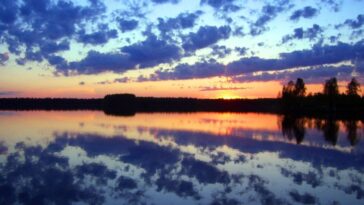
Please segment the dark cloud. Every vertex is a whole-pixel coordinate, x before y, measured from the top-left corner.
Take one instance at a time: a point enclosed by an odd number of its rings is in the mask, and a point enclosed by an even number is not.
[[[239,90],[248,89],[245,87],[220,87],[212,86],[214,87],[209,87],[205,86],[207,87],[200,87],[200,91],[220,91],[235,90]]]
[[[0,53],[0,65],[4,65],[9,59],[9,54],[7,53]]]
[[[133,19],[131,20],[120,19],[118,20],[119,26],[122,32],[132,31],[132,30],[136,29],[139,23],[138,21]]]
[[[333,35],[329,37],[330,43],[337,43],[341,35],[342,34],[337,34],[339,35],[334,36],[336,35]]]
[[[285,82],[294,79],[301,78],[305,79],[306,82],[311,83],[321,83],[325,80],[332,77],[339,77],[343,80],[350,80],[352,76],[353,70],[354,72],[354,67],[350,66],[340,66],[336,67],[332,66],[322,66],[318,67],[311,67],[307,69],[293,70],[289,70],[277,72],[270,73],[268,72],[264,72],[260,74],[256,75],[250,73],[242,76],[233,77],[233,81],[239,82],[268,81],[278,81]]]
[[[293,13],[290,17],[290,19],[295,21],[300,19],[301,18],[311,18],[317,15],[318,14],[318,10],[315,8],[308,6],[307,6],[302,9],[297,10],[293,12]]]
[[[168,63],[178,59],[182,57],[182,52],[179,46],[173,44],[169,44],[169,43],[163,40],[159,39],[154,35],[150,34],[145,41],[140,42],[132,45],[121,48],[121,51],[129,56],[129,59],[141,68],[144,68],[158,65],[161,63]]]
[[[55,57],[49,60],[52,65],[56,65],[57,71],[63,74],[93,74],[110,71],[112,72],[121,73],[131,69],[152,67],[164,63],[169,63],[182,57],[182,51],[178,46],[171,44],[157,38],[154,34],[150,34],[145,41],[136,43],[129,46],[121,47],[120,52],[108,53],[102,53],[93,50],[89,51],[86,57],[80,61],[78,61],[67,63],[60,57]]]
[[[233,50],[225,46],[214,45],[210,48],[212,49],[211,55],[215,56],[219,58],[223,58],[226,57],[226,56],[231,54],[232,51]]]
[[[163,33],[166,33],[176,29],[183,29],[195,27],[196,21],[202,13],[202,11],[197,11],[193,13],[182,13],[177,16],[178,17],[166,19],[159,18],[158,21],[159,21],[157,26],[159,30]]]
[[[3,34],[0,38],[6,43],[10,52],[17,55],[24,54],[24,59],[18,59],[19,62],[34,61],[40,62],[48,58],[48,56],[56,52],[69,49],[69,43],[64,39],[72,39],[81,31],[85,30],[86,22],[94,22],[98,19],[100,15],[106,11],[106,6],[98,0],[89,0],[88,5],[83,6],[79,6],[70,1],[32,0],[26,1],[21,0],[20,1],[9,1],[0,1],[0,9],[7,12],[1,12],[0,19],[0,27],[4,27]],[[114,37],[115,32],[110,36],[111,33],[104,33],[97,33],[86,35],[81,33],[80,42],[91,43],[105,42],[107,37]]]
[[[282,43],[286,43],[289,41],[296,39],[300,40],[304,39],[308,39],[311,41],[315,40],[322,36],[323,30],[319,25],[315,24],[313,26],[305,30],[302,28],[298,28],[294,29],[294,33],[289,35],[285,35],[282,39]]]
[[[2,1],[0,4],[0,21],[2,24],[9,25],[15,22],[16,20],[17,15],[19,11],[18,12],[19,7],[16,0],[12,1]]]
[[[200,25],[196,26],[203,12],[199,10],[177,14],[172,18],[159,18],[157,22],[149,22],[142,14],[148,14],[148,9],[159,4],[171,3],[176,5],[181,0],[161,0],[125,1],[124,8],[129,11],[119,10],[113,10],[110,17],[103,0],[88,0],[82,3],[63,0],[14,0],[14,1],[0,1],[0,40],[14,57],[18,65],[25,65],[28,61],[43,62],[55,67],[58,74],[95,74],[103,72],[116,72],[121,73],[131,69],[147,68],[166,63],[172,63],[184,57],[191,55],[197,50],[205,48],[213,48],[211,54],[213,58],[223,58],[234,52],[244,56],[247,50],[243,47],[239,49],[216,45],[220,41],[228,38],[232,35],[243,35],[242,27],[236,23],[234,18],[225,14],[241,10],[242,2],[235,0],[199,0],[202,9],[214,9],[214,15],[231,24],[222,26],[206,25]],[[308,52],[295,52],[295,55],[309,55],[313,63],[305,63],[293,54],[281,54],[280,59],[262,59],[257,57],[245,58],[227,65],[228,72],[222,72],[220,63],[204,61],[196,64],[203,65],[195,71],[191,70],[194,65],[183,64],[175,67],[178,71],[177,76],[173,76],[174,70],[164,70],[154,76],[158,79],[163,77],[174,79],[192,77],[220,75],[224,74],[231,75],[259,70],[267,70],[284,69],[309,64],[318,65],[319,55],[323,60],[329,55],[325,50],[321,50],[326,54],[320,53],[312,55]],[[251,35],[258,35],[269,29],[269,23],[277,17],[293,8],[293,0],[277,0],[270,3],[264,3],[262,7],[255,11],[250,11],[255,21],[245,20],[249,25]],[[128,36],[122,39],[129,44],[113,51],[88,50],[83,60],[69,62],[62,52],[70,50],[72,43],[80,43],[86,46],[101,46],[116,38],[121,38],[120,33],[135,30],[145,26],[147,29],[140,31],[147,39],[139,40],[139,36]],[[322,37],[323,28],[316,24],[309,28],[296,28],[293,33],[285,36],[282,41],[286,42],[297,39],[308,39],[312,41]],[[317,15],[322,5],[331,5],[339,7],[342,1],[338,0],[321,0],[320,7],[305,6],[291,13],[290,20],[297,20],[304,18],[311,18]],[[356,39],[360,37],[364,20],[363,15],[359,15],[355,18],[347,20],[342,24],[355,29]],[[337,60],[341,62],[343,57],[331,57],[321,62],[333,62]],[[0,64],[4,64],[8,59],[5,54],[0,54]],[[205,75],[199,72],[204,69],[208,71]],[[109,27],[109,20],[116,24]],[[336,54],[348,55],[348,53],[340,53],[335,50]],[[339,39],[332,39],[332,43],[336,43]],[[136,43],[130,41],[135,37]],[[345,60],[353,60],[352,56]],[[181,29],[193,29],[185,31]],[[310,53],[320,52],[316,50]],[[347,51],[352,55],[353,51]],[[124,78],[121,82],[127,82]],[[208,70],[209,64],[212,69]]]
[[[231,32],[231,28],[228,26],[214,27],[216,26],[203,26],[199,28],[199,30],[195,33],[189,33],[189,35],[183,37],[183,48],[188,52],[192,52],[199,49],[207,47],[216,43],[220,40],[229,38]]]
[[[46,41],[42,42],[39,46],[41,51],[46,55],[54,53],[61,51],[69,50],[70,48],[70,42],[66,40],[64,40],[57,43],[57,42],[50,41]]]
[[[181,64],[177,66],[171,70],[166,70],[156,71],[150,78],[150,80],[173,80],[184,79],[203,78],[215,76],[219,76],[224,74],[224,65],[220,64],[213,60],[210,61],[200,62],[193,65],[185,64]]]
[[[90,163],[88,164],[84,163],[81,165],[79,165],[75,167],[76,171],[75,175],[79,177],[77,178],[84,179],[86,175],[103,178],[100,180],[99,178],[99,182],[101,181],[105,181],[108,179],[115,179],[117,174],[116,171],[108,169],[106,165],[102,164],[94,163]],[[101,183],[104,184],[105,186],[105,183]]]
[[[289,194],[294,201],[298,203],[307,204],[315,204],[317,203],[317,199],[313,196],[307,193],[303,194],[301,194],[297,191],[291,191]]]
[[[343,0],[320,0],[323,5],[323,7],[328,7],[332,9],[333,11],[338,12],[340,10],[343,3]]]
[[[235,4],[238,1],[234,0],[201,0],[200,3],[202,5],[208,5],[212,7],[217,10],[225,12],[235,12],[241,9],[241,7]]]
[[[88,52],[86,57],[80,61],[77,61],[64,64],[64,60],[59,57],[55,58],[55,60],[50,60],[51,65],[56,65],[57,71],[61,73],[66,75],[75,74],[93,74],[100,73],[108,71],[119,72],[124,72],[129,69],[133,69],[135,67],[135,63],[131,62],[128,56],[124,54],[118,53],[101,53],[97,51],[92,50]]]
[[[58,68],[65,68],[67,64],[66,60],[62,57],[55,55],[51,55],[47,57],[47,59],[50,65],[53,65],[57,67]]]
[[[364,41],[353,44],[348,44],[339,42],[337,45],[325,45],[317,44],[311,49],[289,52],[291,53],[281,53],[279,59],[264,59],[256,57],[244,58],[237,61],[231,63],[227,66],[229,75],[234,75],[253,72],[258,71],[281,70],[298,67],[314,66],[328,64],[333,64],[345,61],[353,60],[357,58],[363,59],[364,57],[362,54],[364,50]]]
[[[254,36],[262,34],[262,33],[268,29],[267,24],[279,15],[280,13],[292,8],[292,6],[290,2],[290,0],[278,0],[274,5],[272,4],[268,4],[262,7],[261,14],[257,20],[250,25],[250,34]]]
[[[227,12],[235,12],[239,10],[240,10],[241,7],[235,4],[238,1],[234,0],[201,0],[200,3],[201,5],[205,5],[206,4],[216,9]]]
[[[286,73],[281,73],[273,74],[267,73],[260,75],[251,74],[254,72],[261,71],[278,71],[295,68],[304,67],[313,67],[328,64],[334,64],[346,61],[351,61],[364,59],[364,55],[361,54],[364,52],[364,41],[354,44],[348,44],[339,42],[337,45],[325,45],[317,44],[311,49],[289,52],[291,53],[281,53],[279,59],[266,59],[255,57],[242,58],[239,60],[232,62],[225,66],[213,60],[200,62],[192,65],[186,64],[181,64],[170,70],[163,70],[157,71],[147,79],[150,80],[169,80],[186,79],[203,78],[221,76],[235,76],[245,74],[245,76],[235,78],[244,81],[249,81],[249,79],[260,80],[266,80],[270,79],[279,80],[279,79],[289,75],[297,77],[312,78],[316,76],[335,76],[341,73],[348,75],[352,72],[353,68],[344,66],[337,69],[331,69],[332,67],[318,67],[314,69],[308,69],[296,72],[287,71]]]
[[[118,183],[117,188],[119,191],[132,189],[136,189],[137,187],[137,185],[136,181],[131,178],[123,176],[120,176],[118,179]]]
[[[344,25],[350,26],[353,29],[357,29],[362,27],[364,24],[364,15],[362,14],[359,15],[355,18],[357,19],[348,19],[344,22],[343,26]]]
[[[361,29],[353,31],[350,37],[352,40],[355,39],[360,39],[361,41],[361,38],[364,34],[364,29]]]
[[[131,80],[127,77],[121,77],[123,78],[118,78],[114,79],[114,81],[112,82],[117,83],[125,83],[130,81]]]
[[[123,77],[121,78],[117,78],[112,81],[108,80],[100,81],[95,84],[97,84],[104,85],[118,83],[125,83],[130,81],[131,80],[127,77]]]
[[[113,29],[110,30],[107,24],[102,24],[98,26],[99,29],[100,30],[92,33],[88,33],[84,30],[78,32],[78,41],[83,43],[84,44],[99,45],[107,43],[110,39],[113,39],[118,37],[118,33],[117,30]]]
[[[0,96],[12,96],[20,94],[20,92],[12,91],[0,91]]]
[[[248,48],[244,47],[235,47],[234,50],[236,52],[240,55],[242,56],[246,55],[246,54],[248,50]]]
[[[153,2],[157,4],[169,3],[176,4],[180,2],[180,0],[150,0]]]

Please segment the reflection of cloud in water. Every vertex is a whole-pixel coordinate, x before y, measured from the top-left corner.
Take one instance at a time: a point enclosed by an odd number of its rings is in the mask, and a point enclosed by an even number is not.
[[[321,149],[316,152],[315,148],[279,142],[257,142],[252,139],[235,137],[223,138],[205,134],[201,137],[196,133],[178,132],[169,132],[167,136],[164,132],[155,133],[157,138],[168,136],[173,138],[174,144],[168,145],[147,141],[137,141],[120,136],[105,138],[99,135],[67,134],[58,135],[54,140],[44,146],[29,146],[24,143],[18,143],[11,153],[7,153],[7,160],[1,163],[1,191],[0,202],[9,203],[17,201],[21,203],[47,203],[66,204],[78,202],[110,203],[121,200],[128,204],[153,203],[158,203],[158,199],[165,194],[172,194],[168,203],[173,201],[177,204],[190,203],[243,204],[279,204],[302,203],[311,204],[329,202],[327,198],[317,195],[316,189],[323,189],[339,193],[333,196],[333,200],[340,201],[341,197],[352,202],[351,204],[359,204],[363,197],[362,182],[354,180],[363,176],[363,156],[355,156],[337,151]],[[70,165],[68,157],[61,155],[62,151],[68,147],[78,147],[85,151],[87,159],[75,165]],[[222,153],[219,148],[224,145],[236,150],[239,156]],[[198,155],[184,151],[183,146],[191,146],[201,150]],[[117,169],[122,165],[143,170],[142,172],[133,172]],[[344,175],[356,176],[358,178],[346,178],[350,183],[341,180]],[[99,157],[107,158],[104,164],[96,161]],[[266,160],[267,156],[263,153],[278,153],[270,156],[270,160]],[[280,184],[281,190],[274,189],[276,183]],[[323,174],[329,170],[332,174],[327,176]],[[269,174],[275,174],[275,179],[271,178]],[[312,160],[321,161],[320,165]],[[300,170],[303,165],[308,169]],[[236,172],[237,167],[242,169]]]
[[[0,204],[11,204],[16,202],[24,204],[67,204],[80,203],[109,204],[283,204],[362,204],[364,195],[364,176],[364,154],[355,150],[362,148],[360,141],[349,151],[344,151],[338,146],[328,148],[323,135],[310,139],[312,133],[324,133],[318,129],[305,127],[305,132],[311,144],[305,144],[306,137],[299,146],[280,135],[280,130],[235,129],[236,135],[222,136],[219,133],[144,127],[119,124],[122,135],[85,134],[90,123],[77,119],[75,122],[78,127],[80,121],[85,122],[80,132],[54,131],[55,135],[44,140],[19,140],[16,144],[6,138],[0,145],[0,149],[5,150],[0,156]],[[105,129],[115,129],[113,125],[109,126],[105,120]],[[338,145],[343,146],[339,140],[345,134],[339,132]],[[348,127],[359,126],[352,123],[347,123]],[[283,140],[266,139],[272,136]],[[94,122],[99,125],[103,123]]]

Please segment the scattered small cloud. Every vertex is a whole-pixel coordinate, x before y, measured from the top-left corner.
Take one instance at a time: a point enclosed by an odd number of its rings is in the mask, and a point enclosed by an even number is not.
[[[207,87],[202,86],[198,88],[200,88],[200,91],[222,91],[237,90],[242,90],[247,89],[249,88],[243,87],[217,87],[215,86],[211,87],[205,86]]]
[[[20,92],[16,91],[0,91],[0,96],[4,97],[5,96],[15,96],[20,94]]]
[[[293,12],[294,13],[290,16],[290,20],[297,21],[301,19],[299,18],[312,18],[318,14],[318,10],[315,8],[308,6],[307,6],[302,9],[297,10]]]
[[[6,53],[0,53],[0,65],[5,65],[5,64],[9,59],[9,55],[6,51]]]
[[[313,41],[317,39],[320,39],[321,36],[322,38],[323,28],[316,24],[315,24],[311,27],[306,29],[300,28],[295,28],[293,34],[289,34],[284,36],[282,39],[282,43],[286,43],[293,40],[298,40],[307,39],[311,41]]]

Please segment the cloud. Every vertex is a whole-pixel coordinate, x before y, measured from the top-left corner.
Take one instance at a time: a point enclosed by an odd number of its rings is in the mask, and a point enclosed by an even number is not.
[[[362,14],[359,15],[355,18],[357,19],[348,19],[342,24],[345,25],[346,25],[352,28],[352,29],[356,29],[361,28],[364,24],[364,15]]]
[[[173,70],[165,70],[157,71],[147,80],[155,80],[153,81],[162,80],[175,80],[186,79],[203,78],[215,76],[219,76],[224,74],[224,65],[220,64],[213,60],[209,61],[206,61],[197,63],[192,65],[188,64],[180,64],[172,69]]]
[[[316,67],[312,67],[304,69],[294,70],[285,70],[277,72],[264,72],[260,74],[255,74],[249,73],[242,76],[237,76],[233,77],[233,81],[238,82],[244,82],[263,81],[261,82],[270,81],[279,81],[284,82],[295,79],[300,78],[304,78],[305,82],[312,83],[321,83],[325,80],[332,77],[339,77],[342,79],[349,80],[352,76],[354,68],[353,66],[337,66],[339,67],[331,66],[320,66]]]
[[[298,191],[294,190],[294,191],[289,192],[289,194],[294,201],[298,203],[307,204],[315,204],[317,203],[317,199],[316,197],[311,195],[311,194],[306,193],[301,195]]]
[[[226,57],[226,56],[231,54],[232,51],[233,50],[225,46],[214,45],[210,48],[212,49],[211,55],[216,56],[219,58],[222,58]]]
[[[70,42],[66,40],[65,40],[58,42],[48,41],[44,41],[40,44],[39,45],[40,49],[43,53],[44,56],[50,54],[55,53],[61,51],[69,50],[70,48]]]
[[[214,44],[223,39],[227,39],[230,35],[232,29],[228,26],[214,27],[216,26],[203,26],[199,28],[199,30],[195,33],[189,33],[189,35],[185,36],[182,38],[183,42],[184,42],[182,47],[188,52],[192,52],[202,48],[204,48]]]
[[[157,38],[154,34],[149,34],[146,40],[132,45],[121,48],[121,51],[129,56],[129,59],[141,68],[152,67],[160,64],[161,63],[169,63],[182,57],[182,51],[180,47]]]
[[[232,40],[242,43],[249,39],[243,38],[249,33],[254,36],[269,30],[272,20],[282,20],[281,16],[288,16],[293,22],[284,17],[291,25],[303,18],[311,18],[317,15],[322,6],[327,4],[340,5],[341,0],[320,0],[319,7],[309,6],[302,6],[292,11],[294,1],[288,0],[267,1],[257,8],[243,7],[243,2],[236,0],[199,0],[200,8],[193,10],[185,10],[167,18],[159,9],[167,8],[164,4],[170,4],[175,7],[181,0],[144,0],[140,1],[126,0],[120,8],[112,8],[101,0],[86,0],[82,2],[63,0],[15,0],[15,1],[0,1],[0,41],[4,43],[12,57],[20,65],[25,65],[29,62],[37,62],[54,67],[57,74],[69,75],[74,74],[96,74],[104,72],[112,72],[121,73],[133,69],[140,69],[175,63],[182,58],[192,56],[197,50],[207,48],[204,54],[216,59],[225,57],[230,54],[246,56],[248,46],[252,47],[251,54],[258,53],[265,47],[270,45],[263,39],[259,39],[255,42],[244,45],[231,45]],[[163,70],[154,77],[160,78],[166,75],[173,79],[186,78],[190,73],[192,78],[201,76],[224,75],[232,76],[257,71],[289,69],[297,65],[313,64],[317,65],[319,55],[323,60],[329,55],[325,49],[332,49],[327,46],[322,50],[309,52],[309,51],[282,54],[276,59],[266,59],[258,57],[245,58],[232,62],[225,66],[213,61],[204,61],[196,63],[204,66],[188,73],[194,65],[188,64],[173,65],[180,73],[173,74],[173,69]],[[315,24],[311,27],[304,27],[300,25],[291,33],[285,33],[282,43],[304,39],[314,41],[323,37],[328,38],[336,33],[325,36],[323,29],[327,26]],[[364,19],[363,15],[359,15],[355,18],[340,21],[345,27],[355,29],[355,35],[349,41],[359,40]],[[84,46],[85,56],[80,60],[70,60],[68,51],[75,46]],[[334,62],[349,54],[335,51],[334,53],[341,55],[322,62]],[[305,62],[292,54],[299,55],[309,55],[310,59]],[[210,16],[205,11],[213,11],[213,15],[221,20],[201,18]],[[8,58],[1,54],[0,63],[4,65]],[[213,68],[204,75],[198,72],[209,67]],[[250,15],[240,22],[234,20],[242,18],[245,14]],[[112,45],[108,44],[111,40],[120,44]],[[339,39],[332,38],[332,44],[338,42]],[[352,52],[349,48],[350,58],[345,59],[352,60]],[[241,10],[245,12],[239,13],[230,14]],[[218,69],[224,66],[223,73]],[[265,45],[261,44],[255,44],[264,41]],[[283,25],[284,30],[289,25]],[[317,45],[315,49],[321,46]]]
[[[278,0],[280,1],[276,1],[274,5],[272,4],[268,4],[262,7],[261,14],[257,20],[250,25],[250,33],[252,36],[256,36],[261,34],[268,29],[266,25],[280,14],[280,13],[292,8],[292,6],[290,2],[290,0]]]
[[[93,50],[89,51],[86,57],[80,61],[77,61],[66,63],[62,57],[54,56],[50,59],[48,59],[51,65],[55,65],[58,73],[66,75],[75,74],[95,74],[105,72],[111,72],[122,73],[131,69],[152,67],[164,63],[169,63],[182,57],[182,53],[181,48],[173,44],[170,44],[165,41],[158,39],[154,34],[150,34],[145,41],[140,42],[120,48],[120,52],[103,53]]]
[[[125,83],[130,81],[131,80],[127,77],[121,77],[123,78],[118,78],[114,79],[114,83]]]
[[[150,0],[153,2],[157,4],[161,4],[168,3],[176,4],[180,2],[180,0]]]
[[[248,48],[244,47],[235,47],[234,50],[236,52],[240,55],[242,56],[246,55],[246,54],[248,50]]]
[[[196,22],[200,15],[202,15],[202,11],[197,11],[193,13],[182,13],[177,16],[178,17],[166,19],[158,18],[158,24],[157,26],[159,30],[163,33],[167,33],[173,30],[182,29],[191,28],[195,26]]]
[[[56,57],[55,60],[50,60],[51,65],[56,65],[57,72],[61,74],[67,75],[74,74],[95,74],[104,72],[111,71],[119,73],[124,72],[129,69],[133,69],[135,67],[135,63],[131,62],[128,56],[124,54],[120,53],[102,53],[92,50],[88,52],[86,57],[80,61],[76,61],[68,63],[64,63],[64,59],[59,58],[61,57]]]
[[[315,40],[316,39],[323,34],[323,30],[319,25],[315,24],[314,25],[306,30],[305,30],[302,28],[298,28],[294,29],[294,33],[289,35],[285,35],[282,39],[282,43],[286,43],[289,41],[296,39],[300,40],[304,39],[308,39],[311,41]]]
[[[290,20],[296,21],[300,19],[301,18],[311,18],[317,15],[318,14],[318,10],[315,8],[308,6],[307,6],[302,9],[297,10],[293,12],[294,13],[290,16]]]
[[[199,87],[200,89],[200,91],[222,91],[235,90],[239,90],[248,89],[245,87],[218,87],[214,86],[212,87],[207,86],[203,87]]]
[[[110,36],[111,33],[102,34],[101,31],[91,34],[82,33],[85,29],[87,22],[95,22],[106,10],[106,6],[98,0],[89,0],[87,5],[83,6],[79,6],[70,1],[34,0],[20,1],[0,1],[0,7],[1,13],[0,17],[1,27],[3,27],[2,32],[7,35],[1,35],[0,37],[8,46],[9,52],[17,55],[24,54],[24,58],[17,60],[25,63],[27,60],[41,62],[50,55],[56,52],[69,49],[69,39],[75,39],[81,42],[95,44],[107,41],[107,37],[114,37],[115,32]],[[79,34],[80,38],[74,38]]]
[[[338,12],[340,9],[343,3],[343,0],[321,0],[321,2],[323,5],[323,7],[327,7],[327,6],[331,8],[333,11]]]
[[[308,67],[313,67],[322,66],[315,69],[311,69],[295,73],[299,77],[312,78],[326,74],[327,77],[342,72],[348,74],[352,72],[353,67],[346,67],[344,66],[337,69],[327,69],[330,68],[321,65],[330,65],[347,61],[361,60],[364,59],[364,41],[354,44],[348,44],[339,42],[337,45],[325,45],[317,44],[311,49],[295,51],[287,53],[281,53],[280,58],[274,59],[266,59],[255,57],[242,58],[225,65],[219,63],[214,60],[204,61],[193,64],[181,64],[169,70],[161,70],[157,71],[148,78],[140,81],[153,80],[151,81],[164,80],[171,80],[192,79],[222,76],[235,76],[244,75],[241,80],[249,81],[249,79],[254,80],[263,80],[272,79],[278,80],[289,74],[295,74],[288,70],[284,73],[278,72],[274,74],[269,73],[265,73],[262,75],[257,75],[253,72],[280,71],[290,69]],[[331,73],[328,71],[335,71],[335,73]],[[309,76],[311,72],[313,75]]]
[[[208,5],[217,10],[225,12],[235,12],[241,9],[241,7],[235,4],[236,0],[201,0],[200,3],[202,5]]]
[[[5,65],[5,64],[9,59],[9,54],[7,53],[0,53],[0,65]]]
[[[20,94],[20,92],[14,91],[0,91],[0,96],[14,96]]]
[[[126,83],[130,81],[131,80],[127,77],[123,77],[121,78],[117,78],[112,81],[107,80],[98,82],[96,84],[104,85],[109,84],[122,83]]]
[[[113,39],[118,37],[118,33],[116,29],[112,29],[110,30],[107,24],[100,24],[98,27],[99,29],[100,30],[92,33],[88,33],[84,30],[82,30],[79,32],[78,33],[78,42],[80,42],[84,44],[99,45],[107,43],[110,39]]]
[[[16,1],[2,1],[0,4],[0,22],[6,25],[9,25],[15,22],[19,7]]]
[[[348,44],[340,42],[336,45],[325,45],[317,44],[311,49],[289,52],[291,53],[281,53],[279,59],[264,59],[257,57],[243,58],[237,61],[231,63],[227,65],[229,75],[236,75],[245,73],[249,73],[258,71],[281,70],[292,68],[301,67],[314,66],[328,64],[332,64],[339,63],[344,61],[355,60],[356,58],[363,59],[364,57],[363,53],[364,49],[364,40],[355,44]]]
[[[122,32],[132,31],[132,30],[136,29],[139,23],[137,20],[131,19],[133,20],[120,19],[118,20],[119,26]]]

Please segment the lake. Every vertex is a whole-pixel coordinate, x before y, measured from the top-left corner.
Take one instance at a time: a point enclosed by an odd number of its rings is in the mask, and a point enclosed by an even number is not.
[[[34,111],[24,112],[0,111],[0,204],[129,204],[270,204],[364,204],[364,121],[298,118],[268,114],[240,113],[138,113],[134,116],[109,116],[97,111]]]

